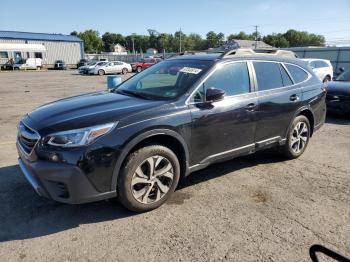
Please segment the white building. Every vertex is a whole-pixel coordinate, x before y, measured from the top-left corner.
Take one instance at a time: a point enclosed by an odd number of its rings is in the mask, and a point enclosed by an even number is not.
[[[61,60],[65,61],[67,65],[76,65],[80,59],[84,58],[84,42],[79,37],[71,35],[35,33],[8,31],[0,31],[0,64],[3,64],[11,58],[15,60],[31,58],[42,58],[44,66],[51,67],[53,66],[56,60]]]

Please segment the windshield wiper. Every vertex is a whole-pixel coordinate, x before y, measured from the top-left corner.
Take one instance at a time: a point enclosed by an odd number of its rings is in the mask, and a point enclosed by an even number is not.
[[[129,90],[116,89],[115,92],[121,94],[131,96],[129,95],[136,97],[149,100],[152,99],[152,96],[142,93]]]

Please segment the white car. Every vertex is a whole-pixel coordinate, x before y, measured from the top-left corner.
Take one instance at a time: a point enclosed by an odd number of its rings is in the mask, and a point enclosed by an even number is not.
[[[79,73],[82,74],[94,74],[94,71],[95,67],[104,65],[105,63],[106,65],[106,62],[100,61],[92,61],[94,62],[89,62],[87,65],[79,67],[78,70]]]
[[[110,61],[112,62],[108,62],[100,66],[96,66],[94,70],[94,74],[102,75],[107,74],[119,73],[126,74],[129,72],[132,72],[132,68],[130,64],[120,61]]]
[[[330,61],[329,60],[321,59],[301,59],[307,62],[314,72],[319,78],[322,82],[331,81],[333,78],[333,67]]]
[[[14,64],[13,67],[16,70],[27,70],[31,69],[36,70],[40,70],[42,67],[42,59],[38,58],[27,58],[24,63]]]

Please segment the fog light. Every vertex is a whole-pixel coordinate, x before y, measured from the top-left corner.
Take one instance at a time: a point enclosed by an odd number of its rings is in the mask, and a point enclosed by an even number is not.
[[[59,158],[57,154],[53,154],[50,156],[50,160],[54,162],[58,162],[59,160]]]

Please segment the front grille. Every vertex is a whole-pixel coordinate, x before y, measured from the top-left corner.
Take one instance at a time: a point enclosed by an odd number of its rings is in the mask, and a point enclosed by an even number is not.
[[[30,154],[33,150],[36,144],[40,138],[39,134],[34,130],[31,128],[27,126],[22,122],[20,122],[18,126],[18,139],[19,143],[25,152],[25,153]]]

